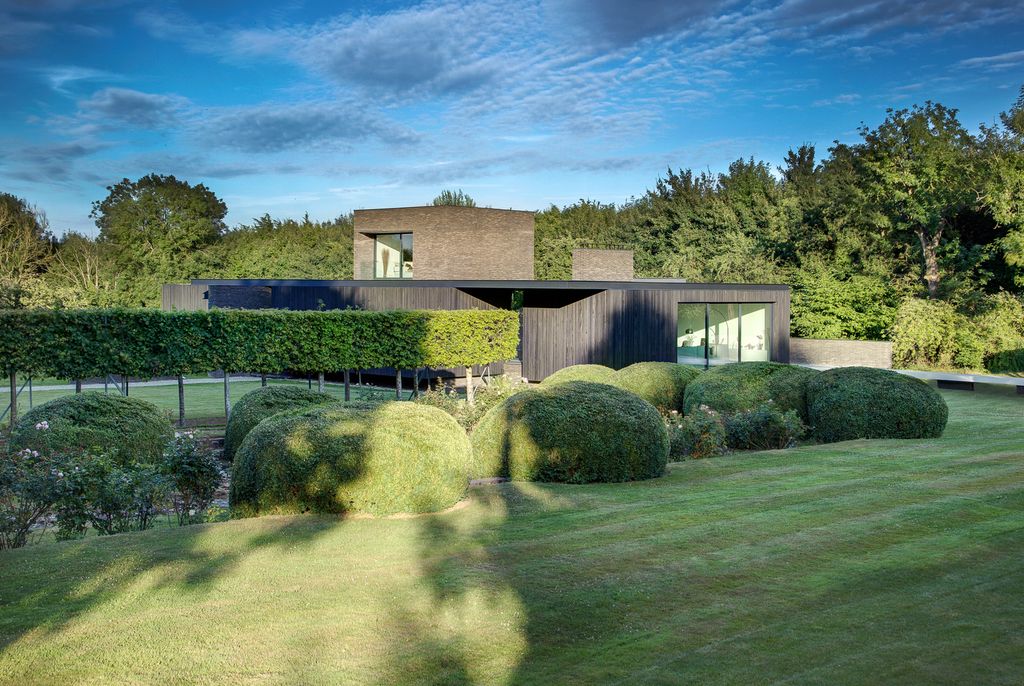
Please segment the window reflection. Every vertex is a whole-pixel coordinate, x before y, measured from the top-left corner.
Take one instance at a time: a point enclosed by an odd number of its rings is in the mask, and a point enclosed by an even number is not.
[[[715,303],[701,304],[683,303],[678,305],[677,332],[677,362],[708,366],[743,361],[768,361],[770,357],[770,333],[772,305],[764,303]]]
[[[375,234],[374,260],[375,264],[374,274],[375,278],[413,278],[413,234],[408,232],[403,234]]]

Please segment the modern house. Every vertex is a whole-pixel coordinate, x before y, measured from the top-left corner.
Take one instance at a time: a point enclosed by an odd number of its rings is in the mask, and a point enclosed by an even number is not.
[[[634,279],[631,251],[610,249],[580,249],[573,252],[572,281],[534,280],[534,220],[532,212],[463,207],[431,206],[355,211],[354,216],[354,280],[194,280],[190,286],[164,286],[164,309],[217,307],[306,309],[358,307],[371,310],[505,308],[521,303],[521,374],[535,382],[568,365],[593,362],[619,368],[638,361],[676,361],[700,366],[752,360],[790,361],[790,289],[786,285],[698,284],[675,280]]]

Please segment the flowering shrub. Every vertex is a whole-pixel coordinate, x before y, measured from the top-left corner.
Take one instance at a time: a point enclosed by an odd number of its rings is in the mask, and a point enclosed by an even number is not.
[[[58,458],[45,455],[33,449],[25,449],[0,458],[0,549],[10,549],[26,545],[34,528],[41,532],[47,522],[45,517],[60,497],[63,489],[64,473]]]
[[[793,447],[806,432],[806,428],[795,410],[780,411],[770,400],[751,410],[740,411],[726,417],[725,424],[727,443],[731,448],[746,450],[767,450]]]
[[[193,432],[178,432],[165,451],[159,470],[168,478],[173,489],[171,502],[180,526],[203,520],[203,516],[212,501],[223,474],[218,461],[211,450],[202,446],[196,438]]]
[[[88,526],[102,536],[150,528],[170,496],[171,481],[153,465],[124,465],[112,455],[104,453],[97,455],[83,454],[66,462],[64,488],[56,505],[57,537],[61,539],[75,538],[84,535]]]
[[[726,434],[722,416],[715,410],[705,405],[701,405],[685,416],[676,411],[669,412],[665,417],[670,439],[670,456],[672,460],[699,459],[726,453]]]

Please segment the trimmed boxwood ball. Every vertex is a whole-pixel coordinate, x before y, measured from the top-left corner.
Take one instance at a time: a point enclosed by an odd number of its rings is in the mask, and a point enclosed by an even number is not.
[[[125,463],[156,461],[162,454],[166,446],[173,436],[173,430],[169,418],[152,403],[136,398],[91,391],[61,397],[35,407],[18,419],[9,443],[13,450],[31,448],[43,451],[63,452],[94,449],[116,451]],[[45,421],[49,428],[39,431],[36,426]]]
[[[682,412],[686,385],[700,375],[700,370],[691,366],[668,362],[640,362],[628,366],[616,372],[613,379],[614,385],[636,394],[653,405],[661,412],[667,413],[673,410]]]
[[[374,407],[319,406],[302,411],[285,411],[258,424],[244,440],[235,455],[230,496],[232,515],[237,516],[307,512],[334,513],[363,513],[375,515],[440,511],[458,502],[467,490],[472,451],[466,433],[452,417],[438,408],[407,402],[387,402]]]
[[[225,430],[224,443],[224,458],[229,461],[234,459],[235,453],[248,433],[263,420],[285,410],[315,406],[340,402],[337,398],[327,394],[292,385],[262,387],[245,394],[234,404]]]
[[[845,367],[822,372],[808,383],[807,392],[811,428],[816,438],[824,443],[862,438],[932,438],[940,436],[945,428],[948,416],[948,408],[942,396],[924,381],[884,369]]]
[[[803,421],[808,421],[806,393],[807,383],[821,372],[808,368],[773,362],[742,362],[713,367],[685,386],[684,413],[690,412],[703,404],[725,414],[753,409],[770,400],[781,411],[796,410]]]
[[[598,383],[613,384],[616,373],[612,368],[597,364],[579,364],[563,368],[548,376],[542,381],[542,385],[550,385],[572,381],[584,381]]]
[[[578,483],[630,481],[662,476],[670,450],[667,429],[658,411],[649,403],[630,392],[608,385],[577,380],[525,390],[512,396],[488,412],[473,433],[474,477],[506,476],[516,480]]]

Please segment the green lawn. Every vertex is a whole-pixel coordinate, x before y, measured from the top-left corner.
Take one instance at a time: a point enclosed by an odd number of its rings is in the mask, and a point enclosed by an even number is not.
[[[441,515],[392,520],[274,517],[42,545],[0,555],[0,681],[7,683],[537,683],[1020,683],[1024,674],[1024,399],[1008,389],[945,393],[952,419],[942,440],[863,441],[673,464],[667,478],[632,484],[576,486],[518,484],[474,489],[467,505]]]
[[[224,418],[224,398],[223,383],[185,384],[186,406],[186,417],[190,419]],[[149,401],[166,410],[176,419],[178,415],[178,391],[176,383],[162,386],[129,385],[129,395]],[[260,381],[231,381],[230,393],[233,403],[246,393],[260,387]],[[61,396],[73,394],[73,390],[56,391],[37,391],[33,393],[33,404],[38,405]],[[351,390],[353,399],[372,394],[383,394],[390,398],[394,398],[394,390],[353,386]],[[325,391],[342,399],[344,394],[343,384],[326,384]],[[29,409],[27,390],[19,396],[19,413],[23,413]],[[299,380],[269,380],[270,385],[289,384],[307,386],[307,382]],[[4,409],[9,401],[9,393],[0,393],[0,412]],[[112,384],[108,392],[117,393],[116,388]],[[402,397],[407,397],[412,388],[408,388]],[[315,380],[311,388],[316,389]]]

